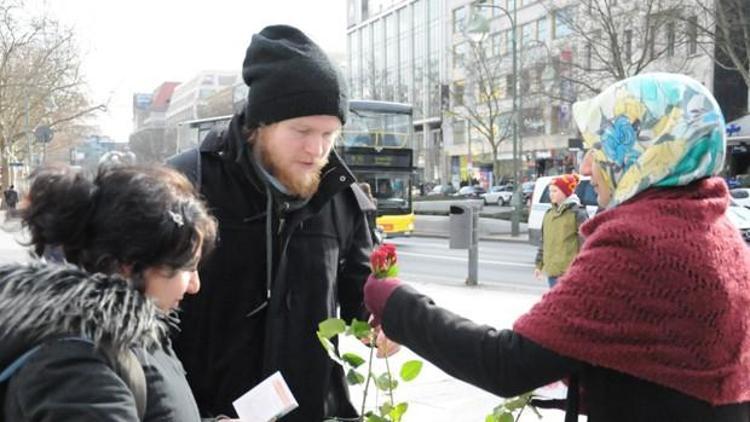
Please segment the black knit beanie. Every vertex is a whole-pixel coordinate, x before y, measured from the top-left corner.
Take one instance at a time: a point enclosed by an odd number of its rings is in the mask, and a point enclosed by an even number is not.
[[[298,29],[285,25],[267,26],[259,33],[254,35],[246,53],[242,71],[243,79],[249,87],[245,125],[251,128],[257,127],[261,124],[269,124],[292,118],[315,115],[330,115],[338,117],[343,124],[346,119],[348,101],[345,82],[340,72],[319,46]]]

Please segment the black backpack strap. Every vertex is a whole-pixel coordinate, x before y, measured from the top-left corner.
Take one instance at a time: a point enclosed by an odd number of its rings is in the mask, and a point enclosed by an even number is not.
[[[185,151],[176,155],[169,157],[166,162],[169,166],[183,173],[193,184],[198,191],[200,191],[202,183],[202,177],[201,156],[199,148],[195,147]]]
[[[102,348],[103,353],[110,366],[115,372],[126,384],[134,397],[139,420],[144,420],[147,398],[147,388],[145,374],[141,365],[134,353],[129,348],[119,354],[107,348]],[[0,384],[9,381],[29,360],[46,343],[42,343],[28,350],[9,365],[0,374]],[[55,339],[49,341],[78,341],[93,344],[91,340],[81,337],[65,337]]]

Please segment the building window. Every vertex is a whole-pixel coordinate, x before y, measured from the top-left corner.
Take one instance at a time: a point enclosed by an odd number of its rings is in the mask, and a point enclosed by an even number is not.
[[[632,30],[626,30],[624,33],[623,48],[624,58],[626,63],[630,63],[632,59],[632,42],[633,34]]]
[[[547,21],[546,17],[544,17],[538,20],[537,21],[537,40],[542,41],[540,42],[546,43],[547,41],[548,30],[547,29]]]
[[[453,53],[453,68],[458,69],[462,67],[466,58],[466,51],[467,43],[460,43],[455,45],[454,44]]]
[[[591,70],[592,68],[592,63],[593,49],[592,44],[590,41],[586,43],[584,51],[585,57],[585,69],[587,70]]]
[[[503,46],[502,39],[502,33],[496,32],[491,35],[490,40],[490,46],[489,57],[493,57],[501,54],[502,46]]]
[[[697,16],[692,16],[688,19],[687,36],[687,40],[688,54],[693,55],[697,54],[698,45],[697,41],[698,37],[698,25]]]
[[[535,26],[533,22],[531,23],[523,24],[521,34],[522,32],[521,46],[525,46],[529,45],[534,38],[534,32]]]
[[[453,33],[462,33],[464,29],[466,17],[466,7],[460,7],[453,10]]]
[[[509,31],[504,31],[499,33],[497,50],[499,55],[504,55],[509,53],[509,42],[508,44]]]
[[[453,144],[464,144],[466,141],[466,121],[459,119],[454,119],[452,123],[453,123]]]
[[[454,106],[464,106],[465,88],[465,81],[456,81],[453,85],[453,102]]]
[[[553,23],[554,27],[554,39],[562,38],[571,34],[572,32],[572,26],[575,13],[575,7],[564,7],[566,8],[557,9],[554,13],[553,17],[554,21]]]

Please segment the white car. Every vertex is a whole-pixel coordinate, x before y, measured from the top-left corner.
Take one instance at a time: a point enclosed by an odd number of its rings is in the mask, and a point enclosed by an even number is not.
[[[500,186],[492,186],[487,193],[480,195],[483,199],[485,205],[496,204],[500,206],[504,206],[510,204],[511,199],[513,194],[513,187],[509,185],[504,185]]]
[[[750,245],[750,209],[744,208],[735,200],[730,200],[730,204],[727,210],[726,214],[729,219],[738,229],[741,233],[745,241]]]
[[[729,191],[733,199],[738,205],[743,206],[750,209],[750,188],[737,188]]]
[[[551,206],[549,195],[549,185],[552,180],[560,176],[548,176],[546,177],[541,177],[536,180],[531,198],[531,202],[528,219],[528,224],[529,242],[534,245],[539,245],[539,241],[541,234],[541,227],[544,215]],[[597,199],[597,195],[590,183],[590,177],[586,176],[582,176],[577,187],[575,192],[582,204],[586,206],[587,212],[590,218],[595,215],[598,209]]]

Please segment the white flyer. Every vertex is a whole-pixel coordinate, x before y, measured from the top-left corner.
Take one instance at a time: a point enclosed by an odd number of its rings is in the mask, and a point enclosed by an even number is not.
[[[238,418],[244,422],[272,422],[283,416],[299,406],[290,390],[281,373],[277,371],[233,402],[233,405],[238,415]]]

